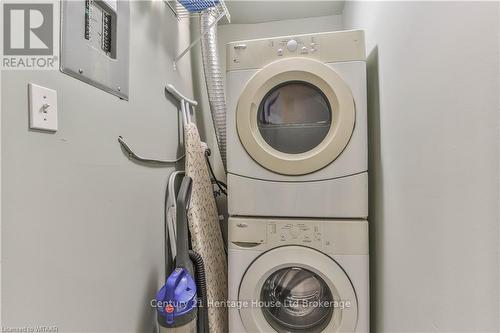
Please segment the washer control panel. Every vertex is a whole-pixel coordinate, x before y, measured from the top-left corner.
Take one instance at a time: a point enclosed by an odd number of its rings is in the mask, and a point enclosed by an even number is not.
[[[238,249],[250,248],[263,251],[282,246],[291,245],[307,246],[330,254],[368,254],[368,222],[364,220],[328,220],[318,219],[254,218],[230,217],[228,227],[229,246]]]
[[[322,234],[320,225],[313,223],[295,222],[287,222],[277,221],[275,222],[268,222],[268,238],[269,242],[277,244],[291,244],[289,243],[298,244],[303,244],[312,247],[321,247],[322,241]]]

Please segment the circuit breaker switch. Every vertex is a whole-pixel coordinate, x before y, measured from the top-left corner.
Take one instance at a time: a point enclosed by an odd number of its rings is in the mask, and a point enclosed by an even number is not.
[[[102,43],[101,47],[105,52],[110,53],[111,51],[112,39],[111,41],[112,35],[111,31],[112,29],[112,16],[104,12],[103,11],[102,22]]]

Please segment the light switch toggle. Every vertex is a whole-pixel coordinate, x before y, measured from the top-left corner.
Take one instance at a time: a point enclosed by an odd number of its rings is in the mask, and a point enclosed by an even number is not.
[[[57,110],[57,93],[55,90],[47,88],[31,83],[28,84],[29,103],[29,128],[34,129],[52,131],[57,131],[58,127]]]

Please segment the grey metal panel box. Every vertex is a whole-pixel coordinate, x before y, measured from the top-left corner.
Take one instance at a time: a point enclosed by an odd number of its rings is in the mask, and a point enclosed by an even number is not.
[[[61,57],[60,68],[62,72],[102,89],[123,99],[128,100],[129,90],[129,60],[130,10],[128,1],[66,0],[61,2]]]

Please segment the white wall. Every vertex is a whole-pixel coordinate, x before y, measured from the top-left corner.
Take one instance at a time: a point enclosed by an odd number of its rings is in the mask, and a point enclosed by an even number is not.
[[[172,60],[181,49],[189,44],[189,27],[186,21],[178,22],[162,1],[131,1],[130,100],[126,102],[57,71],[4,71],[1,76],[2,214],[2,327],[57,325],[60,332],[153,332],[156,320],[154,310],[148,305],[164,279],[163,217],[164,193],[168,177],[173,168],[150,168],[132,163],[120,149],[116,136],[123,135],[138,152],[147,156],[162,158],[174,158],[181,148],[178,144],[178,114],[175,106],[165,97],[164,86],[167,81],[173,83],[189,95],[193,94],[189,56],[182,59],[177,71],[173,71]],[[29,81],[58,91],[59,132],[50,134],[28,130],[27,87]]]
[[[369,84],[371,201],[370,213],[372,234],[372,324],[375,332],[499,332],[499,191],[499,6],[497,2],[347,2],[344,11],[344,24],[347,29],[366,28]]]

